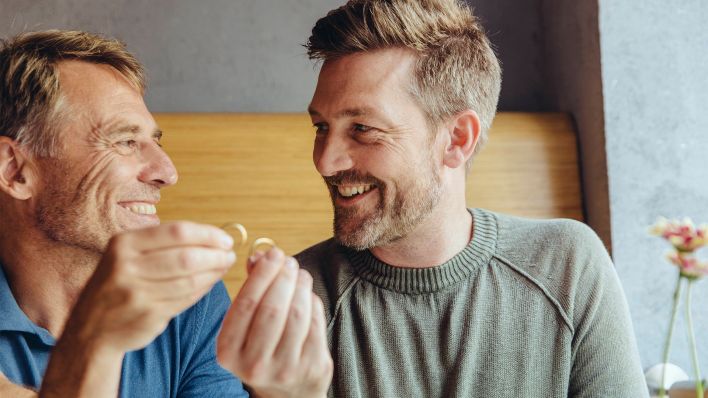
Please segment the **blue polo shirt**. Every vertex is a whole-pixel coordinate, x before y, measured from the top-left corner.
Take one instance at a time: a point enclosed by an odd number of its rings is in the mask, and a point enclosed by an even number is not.
[[[223,317],[230,303],[224,284],[220,282],[196,304],[173,319],[164,332],[145,348],[127,353],[124,357],[120,387],[120,397],[248,397],[240,381],[216,363],[215,342]],[[55,340],[47,330],[36,325],[21,310],[12,294],[1,266],[0,267],[0,370],[12,383],[38,389],[41,384]]]

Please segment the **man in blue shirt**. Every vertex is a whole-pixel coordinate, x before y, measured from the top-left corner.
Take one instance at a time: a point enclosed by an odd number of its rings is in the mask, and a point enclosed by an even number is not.
[[[213,350],[214,342],[224,313],[228,307],[229,301],[226,291],[221,283],[195,305],[172,320],[165,331],[143,350],[127,352],[122,362],[120,395],[126,397],[212,397],[227,396],[231,397],[246,396],[238,381],[216,363]],[[56,339],[45,329],[33,323],[20,309],[11,293],[3,272],[0,271],[0,367],[5,376],[16,383],[35,388],[40,386],[51,351],[56,344]]]
[[[82,32],[48,31],[21,35],[0,43],[0,294],[0,396],[36,396],[35,389],[44,397],[190,397],[247,396],[240,381],[217,364],[215,340],[230,302],[220,279],[235,260],[231,238],[216,227],[185,222],[160,225],[155,209],[162,188],[178,181],[175,167],[159,145],[161,134],[143,101],[144,81],[142,65],[118,42]]]

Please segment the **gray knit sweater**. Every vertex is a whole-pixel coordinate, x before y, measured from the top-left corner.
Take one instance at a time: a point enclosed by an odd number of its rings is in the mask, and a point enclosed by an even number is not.
[[[316,292],[323,299],[328,320],[328,337],[335,365],[334,379],[329,395],[336,397],[617,397],[628,398],[648,396],[641,369],[629,314],[620,284],[606,250],[592,230],[578,222],[566,220],[541,221],[521,219],[476,209],[471,211],[474,219],[473,239],[466,248],[444,264],[422,269],[397,268],[378,261],[369,251],[355,252],[328,240],[310,248],[296,256],[302,266],[314,275]]]

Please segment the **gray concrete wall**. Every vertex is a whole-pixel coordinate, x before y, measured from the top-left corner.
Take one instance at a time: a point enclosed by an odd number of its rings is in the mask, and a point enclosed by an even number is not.
[[[645,0],[640,3],[614,0],[600,0],[600,28],[606,140],[614,258],[629,300],[644,364],[649,365],[660,362],[662,345],[667,328],[671,298],[676,276],[675,270],[662,259],[667,247],[657,238],[647,236],[647,227],[660,215],[671,217],[690,216],[696,221],[708,222],[708,167],[705,161],[708,144],[708,31],[705,27],[708,20],[708,2],[701,0]],[[695,285],[694,308],[695,325],[704,372],[708,367],[708,282],[704,280]],[[687,371],[691,369],[686,342],[685,330],[681,324],[675,335],[674,362]],[[702,254],[708,259],[708,249]]]
[[[150,81],[147,101],[152,111],[182,112],[186,111],[209,112],[221,111],[238,112],[300,112],[305,110],[314,88],[317,70],[307,58],[301,44],[305,42],[315,21],[329,10],[345,2],[341,0],[208,0],[198,2],[189,0],[116,0],[110,1],[72,0],[1,0],[0,5],[0,36],[4,37],[21,31],[55,28],[72,28],[104,33],[122,39],[147,67]],[[514,0],[480,0],[473,2],[498,49],[505,71],[500,108],[508,110],[546,110],[541,47],[540,0],[519,2]]]
[[[305,42],[314,21],[339,2],[328,0],[208,0],[204,1],[178,0],[117,0],[97,2],[90,0],[3,0],[0,4],[0,36],[6,36],[20,31],[56,28],[71,28],[103,33],[122,39],[147,67],[149,79],[148,104],[153,111],[187,111],[276,112],[305,110],[315,83],[316,71],[307,59],[301,44]]]

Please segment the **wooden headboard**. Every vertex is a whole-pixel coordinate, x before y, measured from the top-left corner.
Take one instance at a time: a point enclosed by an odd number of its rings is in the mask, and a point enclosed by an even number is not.
[[[328,193],[312,162],[312,146],[315,132],[306,114],[179,114],[155,114],[159,125],[164,132],[164,148],[174,161],[180,175],[178,185],[164,190],[159,212],[163,221],[185,219],[218,225],[233,221],[243,224],[248,230],[250,239],[263,236],[272,238],[289,254],[294,254],[307,247],[331,236],[332,212]],[[500,113],[495,119],[488,144],[474,161],[473,168],[469,176],[467,197],[469,205],[517,215],[540,218],[564,217],[583,220],[576,139],[570,116],[558,113]],[[244,263],[248,250],[238,250],[239,261],[225,279],[230,295],[237,293],[245,275]]]

